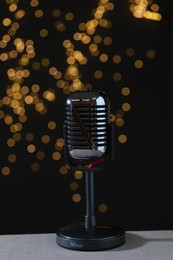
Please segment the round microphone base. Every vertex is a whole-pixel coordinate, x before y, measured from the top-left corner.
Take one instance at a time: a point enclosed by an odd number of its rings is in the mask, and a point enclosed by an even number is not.
[[[125,242],[125,232],[121,228],[113,226],[99,226],[99,225],[90,230],[86,229],[84,223],[76,223],[78,224],[73,224],[59,229],[56,235],[56,241],[59,246],[69,249],[73,250],[84,251],[91,251],[104,250],[113,248],[118,247],[124,244]]]

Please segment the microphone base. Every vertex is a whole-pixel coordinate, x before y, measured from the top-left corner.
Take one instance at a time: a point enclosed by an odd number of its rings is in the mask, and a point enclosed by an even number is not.
[[[80,251],[94,251],[111,249],[123,245],[125,242],[125,231],[118,227],[114,226],[99,226],[99,225],[89,230],[85,228],[85,224],[83,223],[76,223],[78,224],[74,224],[64,227],[60,228],[56,234],[56,243],[60,246],[68,249]]]

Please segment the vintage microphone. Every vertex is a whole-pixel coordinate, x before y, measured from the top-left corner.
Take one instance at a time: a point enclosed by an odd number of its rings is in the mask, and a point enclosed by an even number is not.
[[[115,226],[97,225],[96,221],[94,205],[94,172],[98,172],[101,171],[111,164],[113,157],[113,123],[110,122],[110,101],[105,92],[98,91],[98,92],[87,90],[85,91],[79,91],[70,94],[66,101],[66,115],[63,129],[64,131],[64,139],[65,143],[64,148],[64,153],[67,164],[71,169],[83,171],[85,175],[86,211],[84,222],[74,224],[60,228],[56,235],[56,240],[57,244],[65,248],[83,251],[91,251],[107,249],[117,247],[125,243],[125,231],[120,228]]]

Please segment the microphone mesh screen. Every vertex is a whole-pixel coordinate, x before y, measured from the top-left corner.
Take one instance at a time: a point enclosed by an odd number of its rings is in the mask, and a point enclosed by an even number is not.
[[[87,94],[82,98],[77,99],[76,97],[68,99],[66,109],[65,132],[65,144],[69,153],[72,158],[77,159],[82,159],[97,158],[101,157],[105,153],[108,143],[108,137],[107,130],[109,122],[109,104],[103,95],[93,92],[97,95],[92,96],[92,98],[87,98]]]

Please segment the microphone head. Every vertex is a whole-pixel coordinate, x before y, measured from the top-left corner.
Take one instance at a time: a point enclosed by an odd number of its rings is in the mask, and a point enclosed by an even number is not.
[[[65,140],[64,149],[66,162],[69,167],[78,170],[86,170],[93,169],[97,170],[101,169],[111,163],[113,154],[113,125],[110,121],[110,100],[107,95],[103,92],[99,91],[98,92],[92,91],[79,91],[70,94],[66,101],[66,112],[64,124],[64,142]]]

